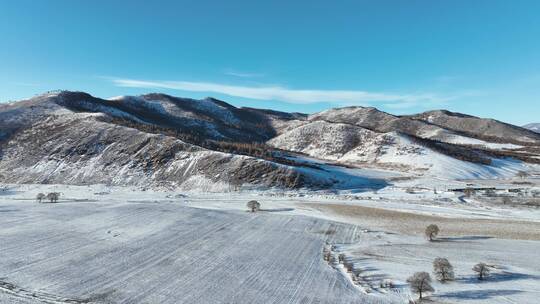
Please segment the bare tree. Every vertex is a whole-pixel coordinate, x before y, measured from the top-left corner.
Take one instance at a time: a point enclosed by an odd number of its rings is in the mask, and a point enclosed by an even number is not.
[[[51,203],[56,203],[58,201],[60,194],[57,192],[50,192],[52,193],[48,193],[46,197],[50,202]]]
[[[488,265],[484,263],[481,262],[473,266],[472,270],[476,272],[479,280],[482,280],[489,275],[490,270]]]
[[[46,195],[45,197],[45,194],[41,193],[38,193],[36,197],[36,201],[37,199],[38,203],[42,203],[43,199],[45,199]]]
[[[467,197],[471,197],[475,192],[475,190],[471,188],[468,188],[463,190],[465,196]]]
[[[444,282],[454,280],[454,274],[453,267],[450,263],[446,258],[436,258],[433,262],[433,271],[435,275],[435,276],[440,282]]]
[[[529,173],[525,171],[518,171],[516,174],[516,176],[522,179],[527,178],[529,175]]]
[[[254,200],[247,202],[247,207],[249,208],[251,212],[255,212],[259,210],[260,210],[260,203]]]
[[[439,232],[439,228],[438,226],[434,224],[430,224],[430,225],[426,227],[425,234],[429,241],[433,241],[437,236]]]
[[[430,283],[431,283],[431,278],[428,272],[417,272],[407,279],[407,280],[413,293],[418,293],[419,295],[419,299],[423,299],[423,293],[429,292],[433,292],[434,290]]]

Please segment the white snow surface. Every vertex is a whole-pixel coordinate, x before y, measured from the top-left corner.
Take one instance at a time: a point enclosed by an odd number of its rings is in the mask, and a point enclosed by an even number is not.
[[[447,257],[455,267],[457,281],[445,284],[433,282],[436,292],[429,298],[444,303],[536,303],[540,281],[540,265],[536,256],[540,246],[540,241],[505,240],[478,235],[440,238],[439,242],[429,243],[419,236],[390,233],[344,222],[342,218],[309,207],[310,203],[361,205],[424,214],[436,214],[447,217],[490,219],[525,219],[540,222],[539,211],[489,208],[478,205],[463,206],[454,194],[445,192],[435,194],[428,190],[413,194],[403,192],[412,182],[403,183],[374,193],[357,193],[360,197],[371,196],[370,200],[351,200],[346,197],[315,193],[279,192],[206,193],[200,192],[143,191],[135,187],[44,185],[5,185],[0,195],[0,303],[132,303],[405,303],[413,297],[404,280],[415,271],[431,271],[431,263],[434,257]],[[322,248],[326,242],[336,245],[335,253],[343,253],[362,274],[361,285],[354,285],[340,265],[335,270],[322,260]],[[472,265],[480,261],[493,265],[492,276],[483,283],[473,278]],[[34,199],[37,192],[57,191],[62,193],[59,204],[37,204]],[[245,211],[245,202],[253,198],[262,203],[262,211],[253,215]],[[380,280],[391,279],[397,286],[391,290],[379,287]]]
[[[0,279],[0,301],[11,303],[168,303],[359,303],[397,303],[380,295],[369,296],[358,292],[346,277],[327,265],[321,258],[321,251],[325,241],[333,243],[350,243],[356,240],[360,231],[356,226],[337,223],[315,218],[267,212],[252,214],[245,211],[206,210],[187,206],[183,199],[152,193],[131,192],[127,189],[111,195],[118,188],[98,187],[72,187],[57,185],[48,188],[63,191],[64,198],[59,204],[37,204],[28,196],[45,188],[22,186],[0,196]],[[89,188],[97,192],[88,194]]]
[[[515,176],[518,171],[529,171],[531,166],[518,160],[510,159],[498,159],[492,158],[492,165],[486,165],[459,160],[411,142],[408,138],[401,136],[394,136],[394,141],[392,145],[387,145],[382,154],[377,159],[378,162],[387,163],[408,164],[417,169],[422,169],[428,171],[428,175],[454,179],[499,178]]]

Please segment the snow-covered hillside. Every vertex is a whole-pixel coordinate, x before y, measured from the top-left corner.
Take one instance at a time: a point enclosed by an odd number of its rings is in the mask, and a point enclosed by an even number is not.
[[[484,119],[468,115],[442,110],[437,110],[409,116],[412,119],[426,122],[430,124],[468,136],[482,139],[487,138],[494,138],[509,142],[522,142],[526,143],[538,141],[540,139],[539,135],[529,131],[529,130],[492,119]]]
[[[38,96],[32,99],[0,106],[0,180],[21,183],[65,183],[80,184],[107,183],[111,184],[205,189],[219,191],[244,187],[269,188],[273,187],[323,189],[379,186],[386,183],[347,166],[401,171],[413,175],[424,175],[447,179],[510,177],[521,171],[530,171],[540,160],[537,152],[540,142],[530,131],[498,122],[444,111],[430,112],[415,116],[395,116],[373,108],[355,107],[333,109],[310,115],[237,107],[212,98],[199,100],[156,94],[100,99],[85,93],[62,91]],[[332,161],[335,167],[328,167],[318,160]],[[495,141],[491,129],[501,130]],[[294,153],[303,153],[311,157],[303,159]],[[466,127],[471,130],[468,134],[461,130]]]
[[[532,123],[530,124],[524,125],[523,127],[530,130],[535,132],[540,133],[540,123]]]
[[[518,171],[528,171],[530,166],[520,161],[509,159],[492,159],[492,165],[487,165],[460,160],[432,149],[413,140],[409,136],[396,132],[378,133],[352,125],[319,121],[314,121],[288,131],[269,141],[269,144],[278,148],[307,154],[313,157],[349,164],[361,165],[366,164],[377,165],[401,171],[408,171],[451,179],[484,178],[510,177],[515,175]]]
[[[4,144],[0,166],[0,173],[5,181],[23,183],[35,182],[46,183],[88,184],[101,183],[120,185],[158,186],[186,188],[194,188],[216,191],[225,191],[233,186],[254,185],[261,187],[285,186],[286,182],[292,179],[301,179],[302,183],[332,186],[313,175],[302,175],[297,168],[247,156],[212,151],[164,135],[145,133],[138,130],[108,123],[109,116],[99,113],[68,113],[70,114],[51,116],[20,132]]]

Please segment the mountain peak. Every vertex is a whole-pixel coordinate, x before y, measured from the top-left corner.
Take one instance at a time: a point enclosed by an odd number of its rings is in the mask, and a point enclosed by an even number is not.
[[[477,117],[457,112],[453,112],[448,110],[442,109],[438,109],[436,110],[432,110],[424,112],[417,115],[424,115],[429,116],[429,115],[448,116],[464,118],[479,118]]]
[[[523,128],[525,128],[535,132],[540,133],[540,123],[530,123],[523,126]]]

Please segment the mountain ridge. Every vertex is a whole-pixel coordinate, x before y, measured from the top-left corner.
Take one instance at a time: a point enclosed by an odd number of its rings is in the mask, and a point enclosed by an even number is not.
[[[236,107],[224,101],[209,97],[201,100],[177,97],[159,93],[101,99],[84,92],[59,91],[0,106],[0,177],[7,181],[27,183],[96,183],[166,185],[170,187],[213,188],[241,187],[269,187],[326,189],[345,186],[366,187],[384,184],[380,179],[348,175],[339,166],[373,166],[422,175],[447,175],[452,178],[507,176],[540,162],[535,150],[540,144],[540,135],[525,129],[493,120],[442,110],[431,111],[413,115],[397,116],[369,107],[336,108],[312,114],[290,113],[264,109]],[[302,154],[323,161],[306,160]],[[332,163],[339,167],[325,165],[324,161]]]

